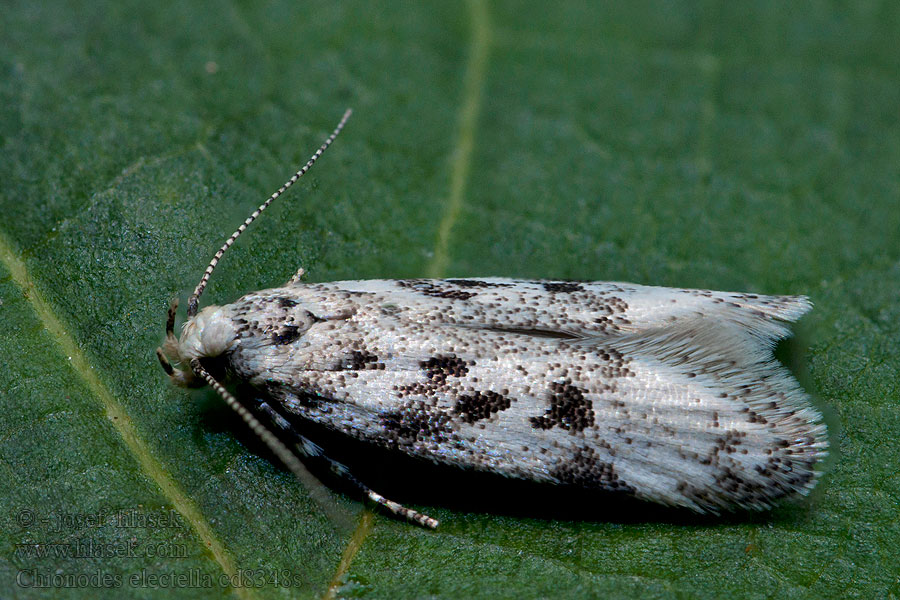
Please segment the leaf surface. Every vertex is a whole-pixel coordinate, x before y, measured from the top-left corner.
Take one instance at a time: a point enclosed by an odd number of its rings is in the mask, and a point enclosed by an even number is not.
[[[540,597],[887,597],[898,594],[898,366],[900,263],[900,59],[895,42],[900,13],[894,3],[859,3],[855,6],[644,2],[589,8],[582,4],[511,3],[180,3],[162,8],[134,2],[51,2],[7,5],[0,48],[0,205],[6,217],[0,227],[0,482],[0,587],[13,597],[187,597],[535,598]],[[299,482],[277,465],[211,392],[173,389],[154,358],[170,298],[187,296],[219,243],[316,148],[348,105],[356,115],[319,165],[242,237],[214,275],[204,302],[227,303],[245,292],[284,283],[302,264],[314,280],[483,275],[630,281],[655,285],[810,295],[817,308],[801,323],[792,361],[828,416],[834,454],[829,472],[808,501],[758,516],[635,518],[603,505],[587,518],[562,506],[522,512],[528,498],[475,498],[442,502],[438,492],[401,486],[402,499],[443,521],[435,533],[393,520],[338,491]]]

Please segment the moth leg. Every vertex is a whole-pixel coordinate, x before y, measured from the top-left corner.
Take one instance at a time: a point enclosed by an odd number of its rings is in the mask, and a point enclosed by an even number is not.
[[[302,279],[305,275],[305,269],[301,267],[291,278],[286,285],[288,286],[293,285],[300,283]]]
[[[175,338],[174,331],[175,320],[179,303],[177,297],[171,301],[167,314],[166,328],[165,328],[167,340]]]
[[[302,455],[324,461],[328,466],[331,472],[356,488],[372,501],[384,507],[393,514],[422,526],[434,529],[439,525],[438,520],[383,497],[358,480],[345,465],[332,459],[325,455],[323,449],[298,432],[287,420],[264,401],[257,400],[259,409],[284,433],[295,440],[295,449]]]
[[[178,301],[176,297],[170,304],[167,315],[167,319],[165,329],[166,335],[166,339],[163,346],[156,349],[156,355],[162,367],[168,376],[175,377],[175,371],[172,365],[166,356],[166,352],[170,352],[178,347],[178,342],[174,332],[174,327],[178,305]]]
[[[156,348],[156,355],[162,367],[167,375],[171,377],[174,376],[174,369],[169,361],[164,354],[162,348]]]

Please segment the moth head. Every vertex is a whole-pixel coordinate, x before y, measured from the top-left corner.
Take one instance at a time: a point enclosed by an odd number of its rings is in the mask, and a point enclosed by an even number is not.
[[[162,347],[157,349],[157,355],[164,370],[177,385],[185,387],[205,386],[206,382],[198,377],[192,368],[182,368],[194,359],[214,358],[222,355],[234,345],[237,335],[233,321],[223,314],[222,308],[217,306],[209,306],[202,309],[196,315],[189,317],[183,326],[180,338],[174,336],[174,319],[177,307],[177,300],[170,307],[166,329],[167,333],[166,339]],[[172,366],[171,360],[175,363],[176,367]]]
[[[348,109],[332,133],[306,163],[283,185],[252,213],[226,241],[216,253],[207,267],[188,302],[187,313],[188,321],[184,324],[180,340],[173,335],[177,301],[170,305],[166,327],[166,340],[161,348],[157,348],[156,354],[164,370],[176,384],[183,386],[201,386],[207,384],[213,385],[223,397],[224,389],[204,368],[200,361],[204,358],[215,358],[228,350],[235,341],[236,335],[232,321],[223,314],[220,307],[210,306],[199,311],[199,300],[213,271],[224,254],[255,219],[282,194],[306,173],[340,133],[353,111]],[[170,358],[178,365],[179,369],[173,368]]]

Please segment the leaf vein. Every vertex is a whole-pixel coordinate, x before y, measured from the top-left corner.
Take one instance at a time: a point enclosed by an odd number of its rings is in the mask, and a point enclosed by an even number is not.
[[[140,467],[159,487],[163,495],[182,516],[209,550],[222,571],[230,577],[238,572],[232,557],[218,538],[194,501],[189,497],[165,468],[152,454],[146,443],[138,434],[130,417],[122,405],[96,373],[89,358],[69,332],[65,324],[38,290],[31,278],[26,265],[16,254],[5,236],[0,233],[0,260],[10,272],[13,280],[26,296],[39,320],[43,324],[63,355],[68,357],[73,370],[85,383],[104,408],[111,424],[123,440]],[[241,597],[252,597],[252,590],[241,588],[235,590]]]
[[[472,26],[472,37],[470,43],[469,55],[465,70],[463,101],[460,109],[458,134],[452,155],[450,189],[438,230],[434,255],[427,271],[429,277],[444,277],[449,260],[448,251],[450,236],[462,208],[471,165],[475,135],[482,104],[485,79],[489,57],[491,34],[491,25],[486,3],[482,0],[470,0],[468,4]]]

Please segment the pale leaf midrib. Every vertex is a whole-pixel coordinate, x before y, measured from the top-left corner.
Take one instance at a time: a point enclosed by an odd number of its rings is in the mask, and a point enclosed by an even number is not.
[[[484,85],[489,57],[491,26],[486,3],[482,0],[470,0],[468,4],[472,26],[472,34],[464,79],[463,99],[459,115],[457,137],[452,153],[450,187],[443,214],[438,227],[434,255],[427,269],[427,276],[436,278],[446,276],[446,270],[449,263],[449,246],[452,230],[458,220],[463,204],[471,166],[479,117],[483,101]]]
[[[449,243],[452,230],[460,214],[468,181],[479,117],[483,100],[483,91],[489,57],[491,26],[488,9],[485,0],[469,0],[467,4],[472,30],[467,61],[465,66],[464,85],[458,123],[457,138],[452,153],[450,187],[445,209],[438,227],[434,257],[425,271],[429,277],[443,277],[449,261]],[[366,509],[344,552],[324,598],[334,598],[356,555],[373,529],[372,512]]]

